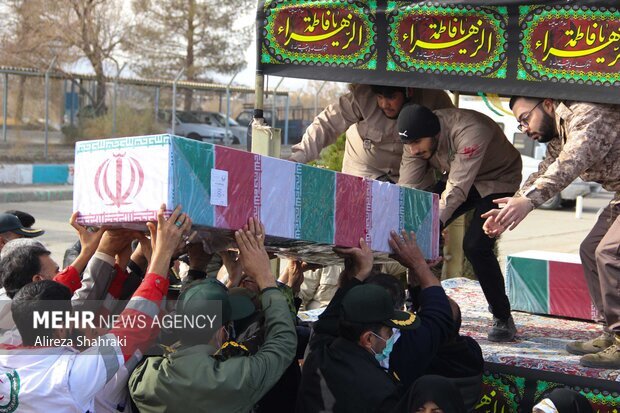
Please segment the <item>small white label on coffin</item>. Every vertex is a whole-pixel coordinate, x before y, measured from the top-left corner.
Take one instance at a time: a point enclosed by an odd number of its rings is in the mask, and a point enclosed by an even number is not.
[[[225,207],[228,206],[228,171],[215,169],[212,169],[211,174],[211,204]]]

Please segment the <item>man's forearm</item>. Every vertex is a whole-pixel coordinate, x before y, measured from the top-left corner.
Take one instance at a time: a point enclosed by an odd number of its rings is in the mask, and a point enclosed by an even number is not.
[[[76,291],[72,298],[72,305],[74,309],[81,308],[86,305],[91,306],[97,303],[97,300],[104,300],[111,282],[115,275],[114,258],[100,252],[97,252],[89,262],[84,272],[81,288]],[[91,308],[94,311],[98,308]]]
[[[82,249],[78,256],[76,258],[71,265],[71,266],[75,268],[78,273],[81,274],[85,269],[94,254],[94,252],[90,252],[83,249]]]
[[[439,279],[432,273],[427,263],[425,261],[423,265],[418,265],[413,268],[408,268],[410,272],[408,275],[408,283],[411,285],[415,285],[415,280],[419,285],[421,289],[423,289],[434,286],[441,286]],[[413,279],[410,277],[416,277]]]

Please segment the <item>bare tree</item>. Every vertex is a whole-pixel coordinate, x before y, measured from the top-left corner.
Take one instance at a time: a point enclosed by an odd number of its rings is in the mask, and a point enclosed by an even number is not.
[[[99,115],[106,111],[105,100],[106,90],[105,73],[104,68],[107,61],[116,63],[115,55],[118,51],[127,33],[131,31],[132,23],[123,12],[122,3],[118,0],[57,0],[51,8],[49,2],[41,16],[43,25],[48,28],[55,40],[57,49],[64,50],[70,50],[87,59],[95,73],[96,87],[95,97],[91,96],[95,113]]]
[[[106,88],[104,66],[105,61],[112,61],[118,66],[114,52],[118,52],[127,32],[131,31],[131,23],[126,17],[123,11],[122,3],[117,0],[62,0],[58,3],[65,3],[67,7],[63,7],[61,11],[57,16],[63,18],[58,27],[62,29],[61,36],[62,41],[65,45],[79,50],[90,63],[95,73],[95,78],[97,85],[94,103],[95,114],[101,114],[106,110],[105,102]]]
[[[235,28],[241,15],[253,13],[256,2],[252,0],[134,0],[133,7],[136,16],[140,16],[127,48],[138,58],[133,68],[143,77],[161,77],[170,78],[181,69],[185,69],[185,76],[189,81],[202,80],[211,81],[210,75],[214,72],[231,74],[241,70],[245,65],[244,53],[251,41],[252,29],[250,25]],[[190,111],[193,95],[191,89],[186,89],[184,108]]]
[[[73,81],[91,100],[96,114],[105,113],[105,102],[106,88],[104,68],[106,61],[115,62],[115,55],[119,50],[119,46],[127,33],[131,31],[132,22],[123,11],[122,2],[118,0],[59,0],[52,2],[41,0],[7,0],[3,11],[10,27],[15,30],[7,30],[0,34],[1,38],[0,56],[3,62],[20,66],[34,67],[40,69],[46,69],[53,57],[58,57],[57,71],[62,69],[64,63],[74,63],[83,58],[87,59],[94,71],[97,86],[94,97],[75,80]],[[25,77],[20,79],[20,99],[18,95],[17,118],[21,117],[21,107],[23,107],[23,84]]]
[[[55,46],[59,43],[54,30],[44,23],[40,12],[45,6],[44,0],[8,0],[3,6],[0,17],[5,23],[5,30],[0,33],[0,60],[5,65],[42,69],[46,69],[55,56],[60,64],[74,61],[78,57],[68,49],[59,49]],[[15,113],[15,118],[21,121],[23,116],[26,76],[19,76]]]

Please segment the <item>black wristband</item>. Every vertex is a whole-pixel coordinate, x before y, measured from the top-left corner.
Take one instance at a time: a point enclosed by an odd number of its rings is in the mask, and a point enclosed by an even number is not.
[[[130,259],[127,265],[127,269],[129,269],[131,273],[133,273],[141,279],[143,279],[145,275],[141,267],[136,263],[132,260]]]

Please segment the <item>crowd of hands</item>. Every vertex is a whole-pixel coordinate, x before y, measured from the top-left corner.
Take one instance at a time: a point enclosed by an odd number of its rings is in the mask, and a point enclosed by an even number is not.
[[[81,245],[81,251],[71,265],[77,273],[85,273],[90,262],[96,262],[96,254],[104,254],[114,259],[118,271],[133,271],[136,265],[140,267],[141,276],[147,276],[145,280],[162,285],[169,285],[159,277],[170,279],[182,256],[187,255],[189,263],[188,280],[178,279],[181,289],[192,287],[190,274],[202,278],[207,276],[207,268],[215,253],[221,256],[227,275],[220,280],[228,287],[242,287],[257,293],[263,290],[275,287],[286,289],[282,284],[286,285],[295,293],[299,292],[306,271],[317,268],[318,264],[291,260],[278,279],[273,273],[271,261],[275,257],[267,251],[265,226],[255,217],[250,217],[244,226],[232,232],[234,240],[230,247],[218,252],[209,251],[201,235],[193,226],[192,221],[179,204],[171,211],[163,203],[157,212],[155,221],[146,223],[146,228],[131,224],[134,228],[90,227],[79,223],[79,212],[75,212],[70,219],[70,224],[77,232]],[[408,269],[408,283],[423,288],[440,285],[439,279],[431,272],[431,268],[417,244],[415,233],[404,231],[391,231],[388,242],[393,252],[392,257]],[[334,253],[344,258],[344,270],[341,274],[340,285],[344,285],[354,278],[362,283],[376,271],[374,253],[364,239],[360,238],[358,247],[333,247]],[[176,338],[174,334],[166,336],[162,333],[160,347],[171,350],[175,344],[162,339]],[[83,332],[90,337],[101,336],[104,330],[96,329],[91,332]],[[99,275],[92,271],[90,275],[96,279]],[[220,348],[224,348],[224,343],[216,343]],[[88,351],[80,347],[77,351]],[[127,283],[133,288],[140,287]],[[175,301],[167,300],[166,305]],[[127,280],[120,276],[118,280]],[[285,294],[289,299],[288,290]]]
[[[179,263],[175,260],[186,253],[190,269],[205,272],[214,252],[209,251],[199,233],[193,229],[191,218],[182,211],[182,206],[177,206],[171,213],[167,213],[166,205],[162,204],[157,214],[157,221],[146,223],[148,232],[133,229],[105,227],[95,228],[78,224],[79,211],[71,215],[70,224],[78,233],[82,250],[72,265],[78,272],[82,272],[96,251],[115,258],[116,264],[121,268],[126,268],[130,260],[139,266],[144,274],[148,272],[166,276],[171,268]],[[265,228],[258,218],[250,217],[246,225],[234,232],[235,246],[218,252],[226,272],[219,271],[218,278],[228,287],[242,287],[257,291],[277,285],[270,261],[275,255],[268,253],[265,244]],[[393,251],[392,257],[406,267],[412,269],[414,276],[428,271],[430,266],[436,265],[439,261],[427,262],[417,244],[415,234],[404,230],[399,233],[392,231],[388,242]],[[365,277],[372,272],[375,255],[362,237],[357,247],[333,247],[334,252],[344,259],[345,269],[340,278]],[[278,279],[297,293],[304,280],[304,271],[319,269],[321,265],[291,260]],[[138,243],[132,248],[135,239]]]
[[[94,254],[99,252],[115,258],[116,265],[125,269],[130,260],[139,266],[145,272],[166,276],[169,272],[171,261],[184,254],[188,255],[190,268],[204,270],[214,254],[206,252],[202,240],[197,232],[192,230],[192,219],[182,211],[182,206],[177,206],[168,216],[166,205],[162,204],[157,214],[157,222],[146,222],[148,232],[124,228],[113,228],[105,226],[98,228],[78,224],[79,211],[71,215],[70,224],[77,232],[81,246],[81,252],[71,265],[79,272],[82,272]],[[251,218],[245,226],[234,233],[235,240],[238,247],[238,254],[231,250],[222,251],[220,254],[225,265],[230,271],[229,284],[237,283],[243,273],[253,279],[260,289],[275,285],[275,280],[271,275],[269,257],[264,247],[265,230],[263,225],[256,219]],[[133,240],[137,241],[136,247],[132,248]],[[238,255],[238,262],[234,257]]]

